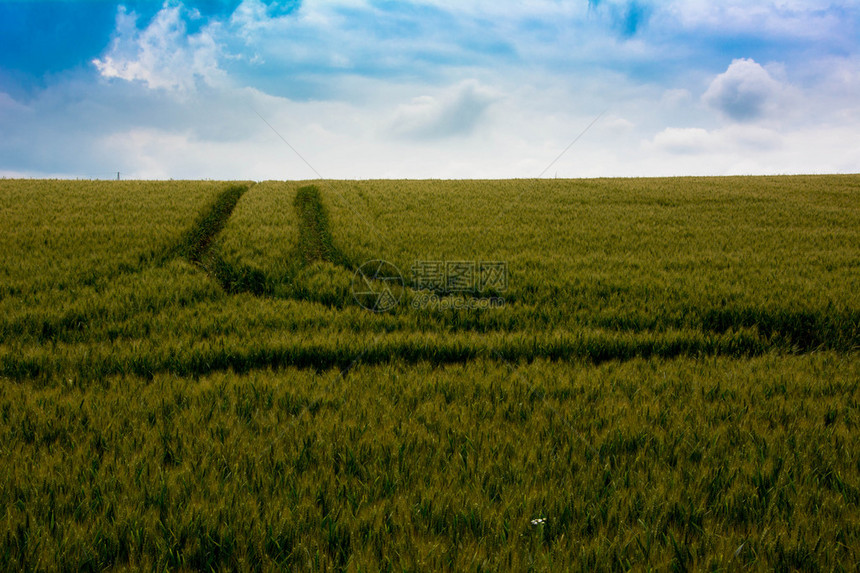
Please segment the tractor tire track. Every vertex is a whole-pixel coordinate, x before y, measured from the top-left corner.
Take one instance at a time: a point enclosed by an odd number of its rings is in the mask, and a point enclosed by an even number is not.
[[[181,256],[196,264],[200,264],[218,233],[223,229],[242,195],[256,184],[231,186],[220,195],[210,209],[202,214],[176,247],[172,250],[172,254]]]
[[[318,260],[325,261],[352,269],[347,259],[334,245],[329,226],[328,216],[318,188],[312,185],[299,188],[294,199],[294,204],[299,220],[299,250],[306,265]]]
[[[201,235],[202,240],[189,241],[191,246],[185,248],[186,257],[206,270],[221,286],[223,290],[229,294],[247,293],[258,296],[332,303],[330,300],[323,300],[293,283],[301,270],[318,262],[326,262],[353,271],[350,261],[335,245],[330,231],[328,216],[318,188],[312,185],[299,188],[293,202],[298,222],[299,239],[295,250],[284,255],[295,263],[288,275],[273,277],[260,270],[237,262],[227,261],[218,251],[217,246],[212,244],[216,234],[223,227],[233,208],[219,210],[220,218],[214,218],[221,223],[212,234],[192,231],[191,236]],[[208,224],[209,217],[203,217],[200,227],[211,231],[215,226]],[[334,306],[342,306],[350,302],[345,299]]]

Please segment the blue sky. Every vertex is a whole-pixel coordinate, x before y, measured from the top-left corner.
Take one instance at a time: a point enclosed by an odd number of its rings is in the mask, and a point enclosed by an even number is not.
[[[107,178],[119,171],[127,178],[305,179],[310,178],[449,178],[637,176],[860,172],[860,5],[856,1],[528,0],[510,3],[486,0],[375,1],[371,0],[172,0],[161,2],[96,0],[0,1],[0,176]],[[555,164],[550,164],[578,135],[582,136]]]

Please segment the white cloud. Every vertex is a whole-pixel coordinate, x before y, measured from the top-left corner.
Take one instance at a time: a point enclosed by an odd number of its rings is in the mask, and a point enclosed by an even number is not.
[[[693,153],[707,151],[712,138],[710,133],[706,130],[701,128],[674,128],[670,127],[663,130],[654,137],[653,144],[658,149],[675,153]]]
[[[760,65],[751,59],[735,59],[726,71],[715,78],[703,96],[703,102],[733,119],[739,121],[754,120],[774,111],[784,88]]]
[[[744,154],[767,152],[779,148],[781,138],[780,133],[774,130],[757,126],[743,125],[733,125],[728,127],[711,131],[700,128],[667,128],[655,135],[651,143],[646,145],[656,150],[677,154],[739,153]]]
[[[138,30],[136,14],[127,12],[121,7],[117,16],[117,30],[109,51],[103,58],[92,60],[103,77],[142,82],[151,89],[161,88],[186,92],[194,89],[199,79],[213,86],[223,74],[218,65],[219,48],[209,29],[205,28],[197,34],[188,35],[182,16],[182,5],[163,7],[144,30]]]

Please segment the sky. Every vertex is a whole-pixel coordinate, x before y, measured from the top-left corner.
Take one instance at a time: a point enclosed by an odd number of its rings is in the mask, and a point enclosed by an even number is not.
[[[860,173],[860,1],[820,0],[519,0],[171,0],[160,2],[96,0],[0,1],[0,177],[114,178],[133,179],[499,178]]]

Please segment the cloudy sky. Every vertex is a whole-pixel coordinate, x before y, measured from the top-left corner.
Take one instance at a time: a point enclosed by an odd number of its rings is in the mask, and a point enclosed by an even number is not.
[[[0,1],[0,176],[111,178],[202,178],[225,179],[566,177],[860,172],[860,4],[855,0],[524,0],[516,2],[493,0],[336,0]]]

